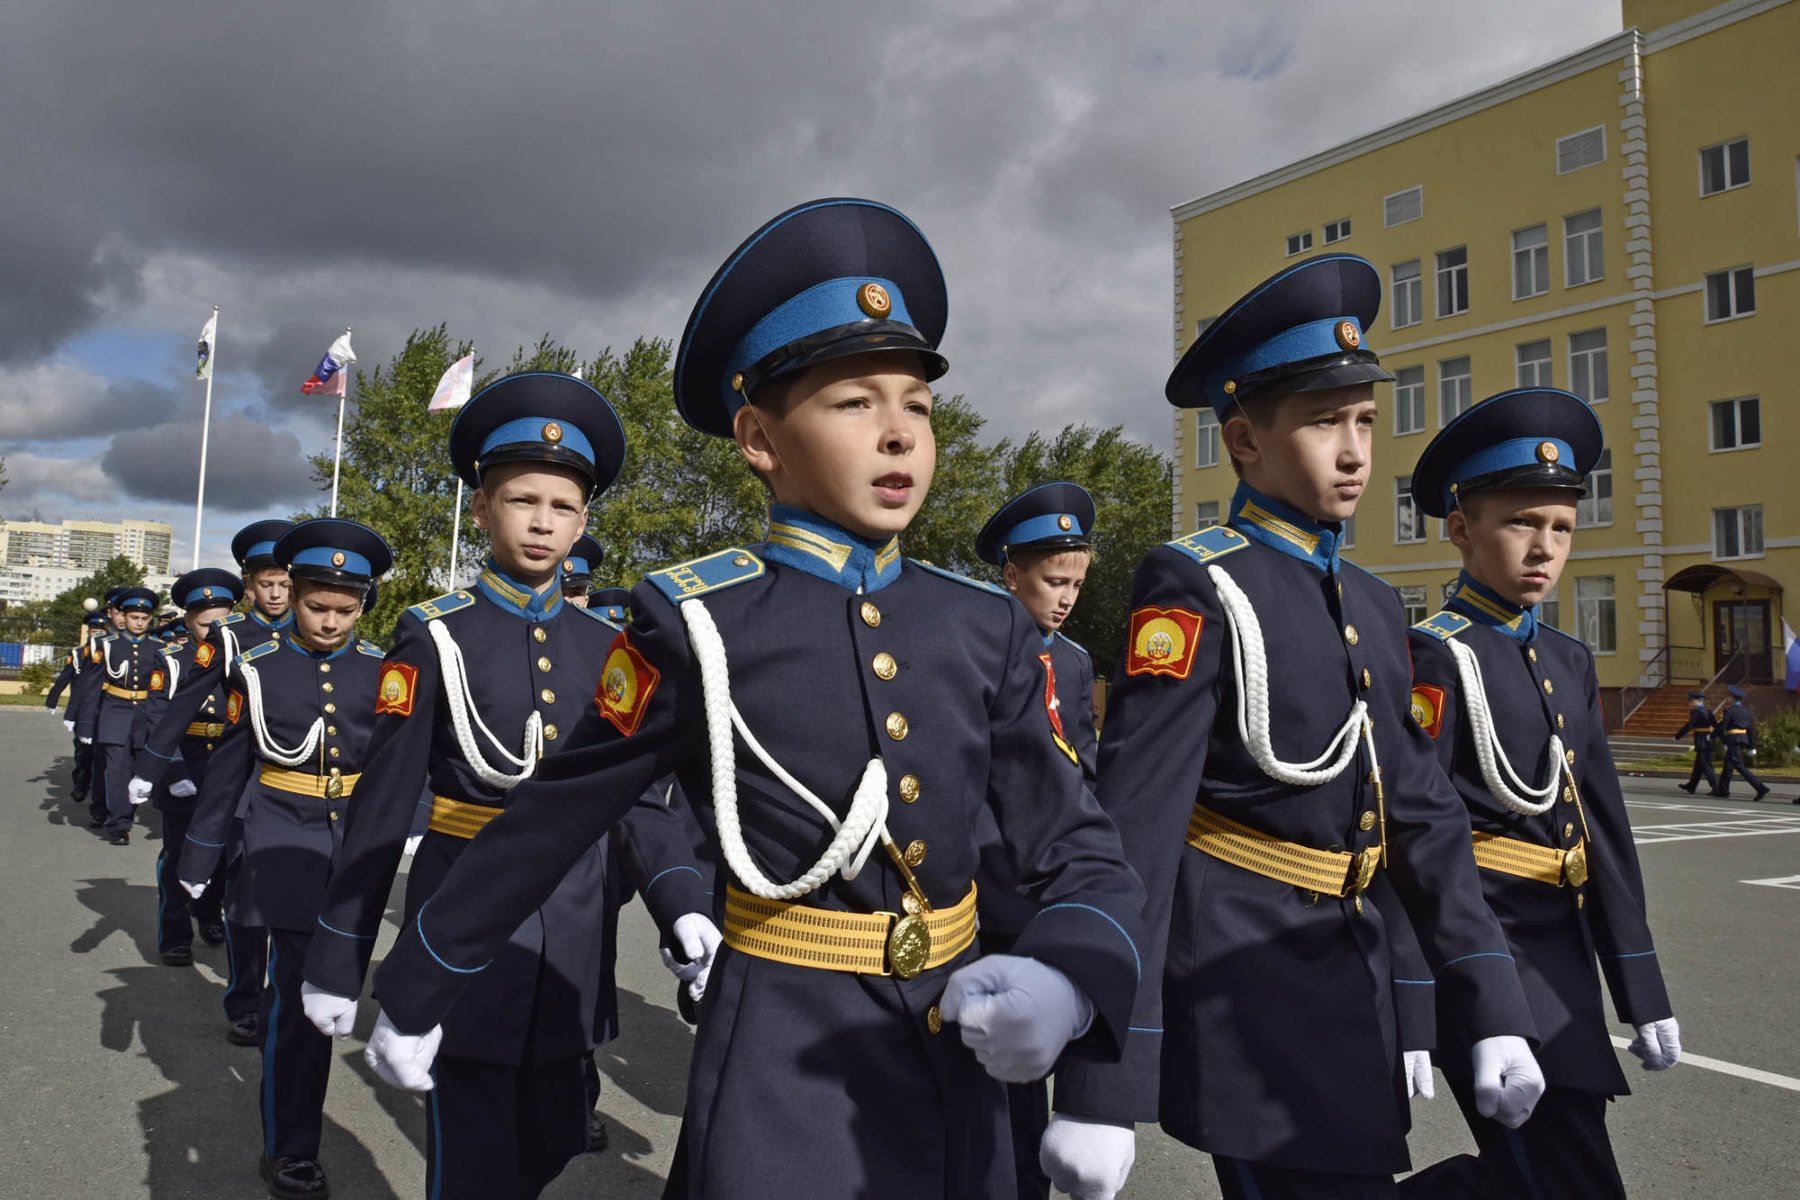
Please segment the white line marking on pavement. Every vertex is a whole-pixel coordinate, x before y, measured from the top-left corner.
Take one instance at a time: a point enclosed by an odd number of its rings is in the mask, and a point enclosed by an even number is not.
[[[1705,823],[1640,826],[1634,828],[1633,839],[1637,845],[1649,845],[1667,842],[1800,833],[1800,817],[1760,818],[1750,817],[1743,820]]]
[[[1641,808],[1656,811],[1681,812],[1702,812],[1712,814],[1735,814],[1747,817],[1762,816],[1772,819],[1778,819],[1784,814],[1762,810],[1722,807],[1720,803],[1703,804],[1669,801],[1656,801],[1627,799],[1623,802],[1629,807]]]
[[[1691,1053],[1683,1050],[1678,1064],[1690,1065],[1800,1093],[1800,1079],[1735,1064]],[[1617,1035],[1611,1035],[1611,1041],[1619,1049],[1629,1048],[1630,1040]]]
[[[1800,890],[1800,875],[1793,876],[1739,881],[1744,884],[1764,886],[1796,890]]]

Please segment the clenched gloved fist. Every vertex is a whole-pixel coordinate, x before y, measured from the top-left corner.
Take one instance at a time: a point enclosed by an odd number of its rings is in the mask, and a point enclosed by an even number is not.
[[[1511,1129],[1519,1129],[1528,1119],[1546,1087],[1543,1073],[1524,1038],[1514,1036],[1497,1036],[1476,1041],[1472,1051],[1477,1112]]]
[[[1055,1189],[1065,1192],[1075,1200],[1110,1200],[1122,1190],[1135,1160],[1135,1135],[1133,1126],[1058,1114],[1051,1119],[1040,1142],[1040,1165]]]
[[[180,886],[192,899],[197,900],[201,898],[209,884],[205,881],[193,882],[186,880],[179,880]]]
[[[1634,1027],[1636,1035],[1628,1047],[1629,1051],[1640,1059],[1645,1070],[1659,1071],[1668,1069],[1679,1061],[1681,1050],[1679,1026],[1675,1018],[1671,1017]]]
[[[943,1021],[959,1023],[961,1039],[992,1077],[1005,1082],[1026,1082],[1046,1076],[1069,1041],[1085,1033],[1093,1018],[1093,1004],[1064,973],[1034,958],[991,954],[954,972],[938,1005]]]
[[[129,803],[135,807],[149,801],[154,786],[150,781],[141,777],[134,777],[129,780],[127,787]]]
[[[703,998],[712,965],[722,938],[714,923],[702,913],[688,913],[675,920],[671,931],[682,957],[678,958],[666,948],[660,951],[665,967],[681,981],[686,983],[689,997],[696,1003]]]
[[[321,1033],[341,1040],[349,1037],[353,1028],[357,1005],[356,999],[327,992],[308,982],[303,982],[301,990],[303,1010],[306,1017]]]
[[[365,1061],[381,1079],[390,1084],[411,1091],[430,1091],[436,1086],[430,1070],[444,1032],[441,1026],[435,1026],[423,1035],[407,1035],[399,1032],[384,1012],[379,1015],[365,1052]]]
[[[190,798],[197,795],[197,787],[191,779],[182,779],[169,784],[169,791],[172,796],[178,798]]]
[[[1416,1096],[1428,1100],[1434,1099],[1435,1091],[1431,1057],[1429,1051],[1403,1051],[1403,1060],[1408,1099]]]

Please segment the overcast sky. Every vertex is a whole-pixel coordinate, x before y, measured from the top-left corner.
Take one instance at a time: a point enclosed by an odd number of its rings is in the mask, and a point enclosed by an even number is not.
[[[674,338],[711,271],[760,222],[798,201],[835,193],[874,197],[907,211],[934,241],[950,282],[947,389],[966,393],[1004,434],[1087,419],[1166,447],[1170,426],[1160,388],[1171,361],[1171,207],[1563,55],[1618,31],[1618,0],[1393,0],[1361,5],[1315,0],[847,4],[791,0],[623,5],[582,0],[316,0],[303,4],[151,0],[133,5],[7,0],[0,18],[0,444],[11,481],[0,497],[5,517],[159,518],[174,525],[178,567],[191,544],[201,390],[192,378],[195,337],[214,303],[222,307],[203,553],[223,563],[230,534],[247,520],[289,512],[315,498],[302,455],[329,447],[333,402],[302,398],[297,386],[346,324],[365,369],[389,359],[410,330],[443,322],[495,360],[545,332],[586,355],[644,334]]]

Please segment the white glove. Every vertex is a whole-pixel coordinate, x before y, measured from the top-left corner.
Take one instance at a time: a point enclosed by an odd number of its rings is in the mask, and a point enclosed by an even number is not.
[[[1636,1035],[1627,1049],[1642,1061],[1644,1069],[1654,1071],[1665,1070],[1679,1062],[1681,1051],[1679,1026],[1675,1018],[1671,1017],[1634,1027]]]
[[[1093,1017],[1093,1005],[1064,973],[1033,958],[991,954],[953,972],[939,1004],[942,1019],[959,1023],[961,1039],[992,1077],[1005,1082],[1026,1082],[1046,1076],[1069,1041],[1085,1032]]]
[[[149,801],[154,786],[150,781],[141,777],[134,777],[129,780],[127,787],[129,803],[135,807]]]
[[[189,798],[197,795],[197,787],[191,779],[183,779],[170,783],[169,790],[171,796],[178,798]]]
[[[403,852],[405,856],[410,857],[414,855],[422,841],[423,834],[414,834],[408,836],[405,841]]]
[[[1431,1057],[1429,1051],[1403,1051],[1403,1060],[1408,1098],[1420,1097],[1426,1100],[1434,1099],[1435,1089]]]
[[[422,1092],[432,1090],[435,1085],[430,1070],[443,1035],[442,1026],[435,1026],[424,1035],[415,1036],[399,1033],[386,1014],[381,1012],[365,1050],[365,1061],[383,1081],[406,1090]]]
[[[203,895],[208,885],[207,882],[192,882],[185,880],[180,880],[180,886],[192,899],[199,900]]]
[[[1067,1193],[1075,1200],[1110,1200],[1122,1190],[1135,1160],[1135,1132],[1133,1126],[1056,1114],[1049,1122],[1040,1142],[1040,1165],[1055,1189]]]
[[[1528,1119],[1546,1087],[1543,1074],[1525,1039],[1515,1036],[1497,1036],[1476,1041],[1472,1051],[1477,1112],[1511,1129],[1519,1129]]]
[[[348,1038],[352,1032],[357,1008],[357,999],[327,992],[308,982],[303,982],[301,989],[302,1004],[305,1016],[323,1034],[341,1039]]]
[[[93,737],[81,737],[77,739],[81,745],[92,745],[93,741]]]
[[[681,981],[687,983],[690,998],[697,1002],[703,998],[712,965],[722,938],[716,927],[708,917],[698,912],[683,915],[674,922],[671,932],[687,961],[682,962],[666,949],[660,950],[664,966]]]
[[[68,732],[74,733],[75,723],[73,720],[65,719],[62,722]]]

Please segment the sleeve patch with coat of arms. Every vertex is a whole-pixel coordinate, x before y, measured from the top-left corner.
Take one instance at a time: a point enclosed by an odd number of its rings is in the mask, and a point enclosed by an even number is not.
[[[1411,714],[1416,723],[1435,740],[1441,732],[1445,690],[1439,686],[1419,684],[1413,687],[1411,694]]]
[[[244,698],[242,693],[236,690],[231,690],[228,697],[226,716],[227,723],[234,725],[239,721],[243,710]]]
[[[195,653],[195,661],[197,666],[201,668],[208,667],[213,660],[215,653],[213,645],[209,643],[201,643]]]
[[[375,714],[408,717],[413,713],[418,667],[402,662],[392,662],[384,665],[377,691]]]
[[[1204,615],[1183,609],[1146,606],[1133,610],[1130,616],[1126,675],[1164,675],[1184,680],[1191,673],[1199,640],[1204,626]]]
[[[622,631],[613,639],[594,698],[601,714],[628,738],[637,731],[660,679],[660,672],[631,644],[627,633]]]

